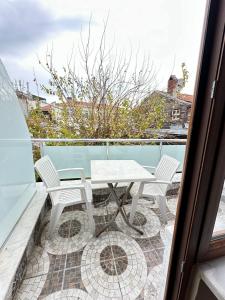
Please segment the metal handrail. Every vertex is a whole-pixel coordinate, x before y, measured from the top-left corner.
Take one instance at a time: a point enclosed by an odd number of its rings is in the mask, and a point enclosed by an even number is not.
[[[80,142],[92,142],[96,143],[101,142],[107,143],[116,142],[126,142],[139,143],[143,142],[146,143],[150,142],[165,143],[177,143],[186,144],[187,140],[188,139],[156,139],[152,138],[148,139],[120,139],[122,138],[114,139],[106,139],[102,138],[98,139],[78,139],[60,138],[31,138],[31,141],[34,142],[38,142],[42,143],[49,142],[75,142],[73,143]]]

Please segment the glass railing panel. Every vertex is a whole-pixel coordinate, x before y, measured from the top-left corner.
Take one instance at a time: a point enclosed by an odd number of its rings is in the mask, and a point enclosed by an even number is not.
[[[173,157],[179,161],[180,163],[180,165],[178,169],[178,172],[182,172],[184,159],[185,153],[186,145],[163,145],[162,148],[162,155],[164,154],[168,154],[166,155]]]
[[[32,147],[30,139],[30,135],[19,103],[4,67],[0,60],[0,145],[0,248],[5,241],[36,191],[32,152]]]
[[[160,159],[161,155],[166,154],[171,156],[175,158],[180,161],[180,166],[178,171],[182,171],[185,149],[185,145],[163,145],[161,148],[160,145],[119,145],[99,146],[52,146],[44,145],[42,149],[42,155],[49,155],[54,164],[56,169],[73,168],[80,167],[84,168],[85,173],[86,177],[91,177],[90,168],[90,161],[96,159],[102,160],[106,159],[119,160],[134,160],[143,165],[157,166]],[[79,177],[79,173],[73,171],[65,173],[65,172],[60,173],[61,179],[77,178]]]
[[[118,160],[122,159],[129,160],[134,160],[141,164],[141,165],[145,165],[156,166],[158,163],[160,159],[160,146],[158,145],[123,145],[119,146],[110,146],[109,149],[109,159]]]
[[[43,155],[49,155],[54,164],[56,169],[73,168],[79,167],[84,168],[85,176],[89,177],[91,176],[90,167],[90,160],[102,160],[107,159],[107,150],[106,146],[49,146],[45,145],[43,148]],[[76,178],[80,177],[78,172],[71,172],[67,173],[63,172],[60,174],[60,178],[63,179],[72,178]]]

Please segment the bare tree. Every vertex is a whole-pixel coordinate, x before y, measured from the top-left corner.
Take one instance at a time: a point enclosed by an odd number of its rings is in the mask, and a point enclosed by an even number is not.
[[[99,40],[97,47],[93,49],[91,45],[92,38],[91,31],[91,20],[89,24],[87,37],[84,41],[83,33],[80,34],[79,56],[76,60],[73,50],[68,62],[61,73],[54,67],[53,53],[52,49],[46,53],[46,61],[40,63],[50,75],[49,86],[41,86],[47,93],[57,95],[61,101],[62,115],[61,124],[64,134],[68,131],[74,136],[89,137],[112,137],[139,136],[143,134],[146,128],[154,126],[158,129],[161,125],[163,116],[162,100],[153,101],[154,106],[159,105],[161,109],[153,109],[149,106],[149,115],[144,114],[143,122],[140,117],[135,115],[142,111],[142,101],[150,95],[156,83],[156,76],[153,65],[150,61],[149,57],[143,57],[141,61],[138,53],[133,57],[132,52],[128,55],[125,53],[119,54],[117,50],[113,47],[107,47],[106,39],[107,21],[104,25],[103,31]],[[75,67],[81,63],[82,67],[82,75],[79,75]],[[136,120],[143,125],[135,124]],[[129,123],[131,127],[129,131]]]

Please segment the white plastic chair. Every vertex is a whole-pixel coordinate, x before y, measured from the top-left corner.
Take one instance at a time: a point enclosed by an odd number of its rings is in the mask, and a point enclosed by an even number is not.
[[[92,193],[91,184],[85,180],[84,172],[82,168],[75,168],[56,170],[52,162],[48,156],[44,156],[35,163],[35,168],[44,183],[49,194],[51,199],[52,204],[52,208],[49,227],[48,237],[51,238],[55,228],[63,211],[64,208],[75,204],[84,203],[86,204],[87,211],[92,232],[94,232],[95,225],[93,217],[92,202]],[[61,172],[71,171],[75,170],[80,172],[81,180],[81,184],[75,184],[69,185],[62,182],[64,181],[60,181],[58,173]]]
[[[158,204],[163,220],[165,224],[167,223],[166,210],[166,193],[168,188],[171,183],[172,185],[172,179],[178,168],[180,163],[175,159],[167,155],[163,155],[157,166],[158,167],[143,166],[148,170],[154,171],[155,179],[154,181],[148,182],[135,183],[132,188],[130,192],[132,197],[132,205],[130,217],[130,222],[133,223],[135,213],[137,208],[138,201],[140,197],[145,197],[147,198],[151,196],[155,198]]]

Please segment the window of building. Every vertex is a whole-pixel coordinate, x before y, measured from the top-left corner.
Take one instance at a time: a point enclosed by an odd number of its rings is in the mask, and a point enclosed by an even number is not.
[[[179,120],[180,116],[180,109],[173,109],[172,112],[172,119],[173,121],[178,120]]]

